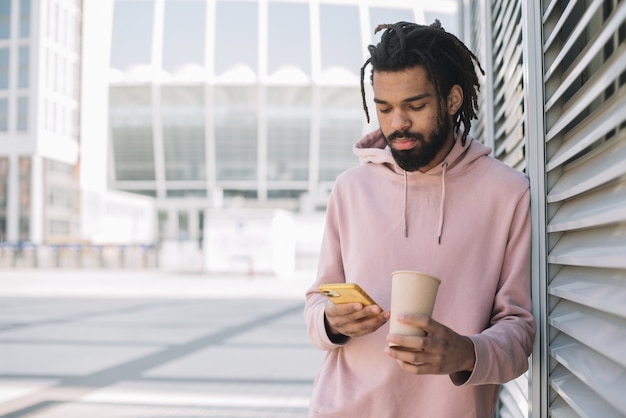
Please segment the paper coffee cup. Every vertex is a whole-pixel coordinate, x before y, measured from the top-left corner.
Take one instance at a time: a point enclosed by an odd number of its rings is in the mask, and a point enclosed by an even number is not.
[[[397,321],[397,315],[404,313],[417,313],[431,316],[433,309],[440,281],[437,277],[416,271],[396,271],[392,273],[392,284],[390,318],[390,333],[421,336],[425,335],[424,330]]]

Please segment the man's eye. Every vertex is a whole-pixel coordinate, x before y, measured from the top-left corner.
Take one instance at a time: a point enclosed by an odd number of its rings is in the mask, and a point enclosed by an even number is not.
[[[389,108],[378,108],[378,111],[381,113],[388,113],[392,110]]]
[[[409,109],[413,111],[417,111],[422,109],[426,106],[422,104],[420,105],[415,105],[409,106]]]

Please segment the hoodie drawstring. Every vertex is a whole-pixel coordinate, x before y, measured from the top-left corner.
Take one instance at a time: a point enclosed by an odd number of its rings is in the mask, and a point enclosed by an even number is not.
[[[439,215],[439,219],[437,236],[437,240],[439,245],[441,244],[441,239],[443,230],[444,218],[445,198],[446,194],[445,189],[445,180],[446,170],[448,166],[448,162],[444,162],[442,166],[441,183],[442,181],[441,189],[441,193]],[[403,203],[404,211],[403,215],[404,219],[404,231],[405,237],[408,237],[408,222],[407,218],[408,204],[408,186],[407,171],[404,171],[404,190]]]
[[[407,173],[408,172],[404,171],[404,221],[404,228],[405,238],[408,237],[408,233],[407,214],[407,200],[408,188]]]
[[[439,222],[438,231],[438,244],[441,245],[441,238],[443,229],[444,217],[445,195],[445,178],[446,170],[448,166],[447,162],[442,163],[442,176],[441,174],[442,184],[440,204]]]

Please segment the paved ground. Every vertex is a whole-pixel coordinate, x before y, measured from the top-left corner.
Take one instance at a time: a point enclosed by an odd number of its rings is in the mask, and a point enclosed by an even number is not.
[[[0,416],[50,418],[225,417],[305,417],[313,379],[323,355],[309,345],[302,317],[303,294],[312,279],[312,274],[289,279],[232,277],[217,278],[200,275],[180,275],[157,272],[109,271],[48,271],[0,270]]]

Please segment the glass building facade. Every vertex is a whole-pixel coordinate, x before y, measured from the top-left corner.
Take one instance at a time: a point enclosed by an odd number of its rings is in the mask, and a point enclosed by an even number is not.
[[[78,163],[80,112],[82,2],[78,0],[0,0],[0,242],[16,243],[65,241],[78,238],[78,179],[75,168]]]
[[[298,209],[301,195],[325,197],[338,173],[358,163],[351,147],[363,134],[377,126],[366,124],[361,102],[360,69],[366,58],[366,46],[377,40],[372,30],[377,24],[406,20],[431,23],[437,17],[454,33],[458,25],[457,1],[442,1],[434,6],[421,1],[394,2],[378,1],[310,1],[116,0],[113,9],[109,118],[112,167],[109,184],[118,189],[153,196],[162,212],[158,219],[176,222],[182,210],[186,218],[195,219],[218,200],[225,206],[231,204]]]

